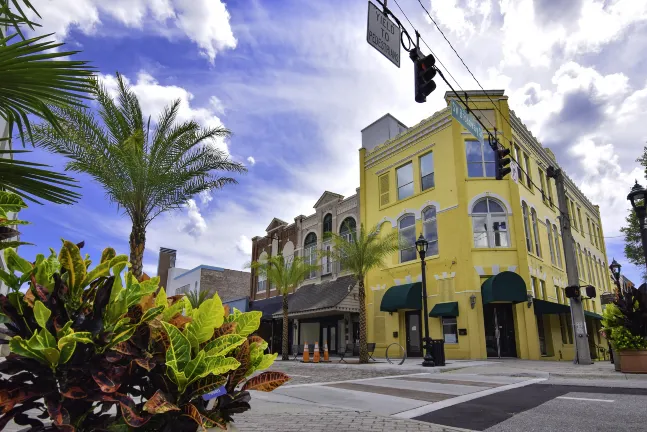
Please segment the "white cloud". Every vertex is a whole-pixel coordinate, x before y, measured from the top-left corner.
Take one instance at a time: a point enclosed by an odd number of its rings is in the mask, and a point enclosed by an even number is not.
[[[245,235],[241,235],[237,243],[237,247],[239,251],[248,256],[251,261],[252,247],[252,240],[248,237]]]
[[[203,191],[199,193],[199,195],[200,201],[203,206],[206,205],[207,205],[213,200],[213,196],[211,195],[211,191]]]
[[[251,166],[255,165],[256,161],[254,157],[253,156],[249,156],[247,159],[247,160]]]
[[[201,236],[207,229],[207,224],[200,211],[194,199],[188,199],[186,206],[188,210],[187,215],[187,220],[186,224],[182,227],[182,231],[188,234],[193,237],[197,238]]]
[[[102,18],[110,17],[126,27],[139,29],[146,32],[172,37],[186,37],[197,45],[201,53],[213,63],[218,53],[236,47],[237,42],[230,24],[230,15],[224,2],[220,0],[113,0],[109,1],[93,0],[33,0],[34,6],[43,18],[40,32],[45,33],[56,32],[58,37],[63,38],[71,28],[77,28],[85,34],[93,34],[102,28]],[[104,33],[109,36],[112,32],[106,29]]]
[[[171,85],[161,85],[149,72],[139,71],[136,82],[132,83],[128,77],[124,76],[125,80],[131,87],[138,98],[145,117],[151,116],[152,120],[156,120],[164,108],[176,100],[180,100],[177,118],[178,122],[193,120],[199,123],[204,127],[222,127],[223,125],[212,107],[198,107],[192,106],[194,95],[182,87]],[[99,75],[106,88],[114,95],[117,93],[118,85],[116,76],[110,75]],[[219,138],[211,142],[217,148],[228,154],[228,146],[224,139]]]

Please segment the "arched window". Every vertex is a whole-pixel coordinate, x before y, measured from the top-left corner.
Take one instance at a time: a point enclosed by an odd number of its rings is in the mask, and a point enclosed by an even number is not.
[[[587,252],[585,252],[587,261],[587,262],[589,281],[590,284],[595,284],[594,274],[591,261],[592,261],[592,259],[590,251]]]
[[[546,219],[546,228],[548,236],[549,250],[551,262],[554,266],[556,264],[555,255],[555,251],[554,247],[552,231],[551,224],[549,219]]]
[[[435,206],[431,206],[422,211],[423,227],[423,234],[425,238],[428,242],[428,247],[427,256],[438,255],[439,253],[438,238],[438,234],[436,214],[436,210]]]
[[[329,213],[324,216],[323,221],[323,231],[324,235],[327,233],[332,232],[332,215]]]
[[[258,293],[263,293],[266,291],[267,287],[267,277],[264,271],[260,271],[258,275],[257,292]],[[258,261],[261,265],[267,262],[267,254],[268,253],[264,252],[259,256]]]
[[[522,209],[524,224],[524,229],[525,233],[528,252],[533,253],[532,236],[531,238],[530,224],[529,213],[527,204],[524,201],[522,204]]]
[[[340,229],[340,236],[347,240],[347,241],[352,242],[354,237],[354,233],[356,232],[356,223],[355,219],[351,217],[346,217],[342,223]]]
[[[475,203],[472,209],[473,232],[474,246],[480,248],[509,247],[509,239],[507,227],[507,215],[502,205],[496,200],[489,198],[483,198]]]
[[[315,233],[309,233],[306,237],[304,244],[304,261],[309,264],[313,265],[317,265],[317,238]],[[312,278],[316,277],[316,271],[311,271],[308,278]]]
[[[584,273],[583,275],[584,268],[582,258],[582,250],[580,245],[578,242],[577,247],[577,251],[578,257],[577,261],[578,271],[578,278],[584,280]]]
[[[415,243],[416,239],[415,230],[415,219],[414,215],[409,214],[402,217],[399,221],[399,237],[401,245],[400,246],[400,261],[403,262],[414,260],[416,259],[416,252],[417,254]]]
[[[532,209],[531,210],[531,214],[533,230],[535,248],[537,256],[541,257],[542,256],[541,249],[538,224],[537,214],[534,208]]]
[[[562,267],[562,262],[561,247],[559,239],[559,234],[558,229],[556,225],[553,225],[553,232],[556,257],[557,266]]]

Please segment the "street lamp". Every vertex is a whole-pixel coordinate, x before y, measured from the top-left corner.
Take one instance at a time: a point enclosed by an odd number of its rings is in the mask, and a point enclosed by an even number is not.
[[[422,366],[427,367],[433,367],[435,365],[431,351],[431,340],[429,331],[428,320],[427,292],[426,283],[425,262],[425,258],[428,247],[428,242],[421,233],[421,235],[415,243],[421,260],[423,300],[423,318],[425,330],[424,346],[425,354]]]
[[[611,271],[615,281],[617,287],[619,291],[621,290],[620,281],[620,277],[621,265],[614,259],[613,258],[612,262],[609,267]]]
[[[636,213],[639,223],[641,237],[643,250],[643,254],[647,264],[647,233],[645,221],[647,214],[647,192],[636,180],[636,182],[627,197]]]

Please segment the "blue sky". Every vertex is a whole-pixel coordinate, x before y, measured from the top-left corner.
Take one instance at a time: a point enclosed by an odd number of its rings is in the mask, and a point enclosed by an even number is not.
[[[410,126],[443,107],[444,84],[422,105],[413,101],[410,63],[405,58],[399,70],[365,42],[367,1],[241,0],[117,0],[109,2],[94,0],[33,1],[43,16],[43,32],[56,32],[56,38],[83,52],[76,57],[90,60],[111,87],[116,70],[126,76],[140,98],[144,110],[154,116],[174,98],[182,98],[182,116],[208,124],[224,124],[234,135],[221,146],[250,169],[238,185],[195,198],[189,207],[158,217],[148,228],[145,270],[154,275],[160,246],[178,249],[178,266],[189,267],[205,264],[239,269],[249,259],[252,236],[261,234],[274,216],[287,220],[312,212],[312,205],[325,189],[350,196],[358,185],[358,152],[361,129],[388,111]],[[601,207],[609,257],[623,262],[626,276],[638,281],[639,270],[625,263],[619,230],[628,204],[624,198],[635,178],[645,181],[643,171],[635,161],[647,139],[642,123],[647,109],[647,73],[639,41],[647,36],[647,6],[642,2],[619,0],[577,0],[565,5],[556,0],[448,0],[429,2],[424,3],[485,88],[504,88],[515,111],[545,146],[550,147],[581,190]],[[58,248],[61,238],[86,242],[86,251],[94,256],[108,244],[127,254],[130,223],[106,198],[103,190],[83,175],[73,175],[81,182],[83,198],[77,206],[33,205],[21,215],[34,224],[23,228],[23,239],[38,244],[21,252],[29,255],[51,246]],[[478,87],[423,12],[417,0],[397,0],[409,17],[465,90]],[[65,162],[62,157],[36,150],[32,158],[62,170]],[[394,2],[388,3],[406,23]]]

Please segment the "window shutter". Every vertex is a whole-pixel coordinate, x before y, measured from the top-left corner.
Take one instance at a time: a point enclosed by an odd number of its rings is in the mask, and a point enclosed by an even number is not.
[[[389,177],[388,173],[383,175],[379,179],[380,206],[383,206],[389,204]]]

